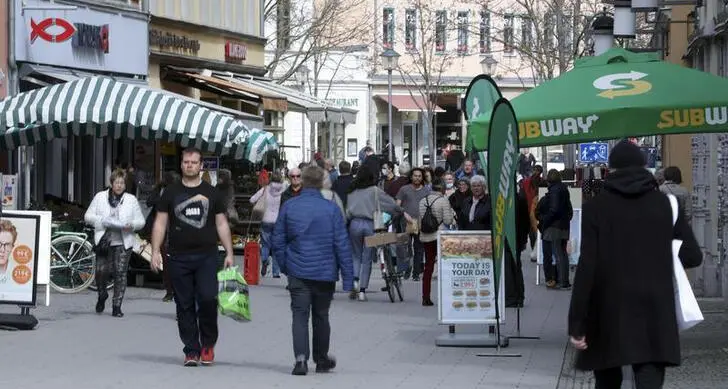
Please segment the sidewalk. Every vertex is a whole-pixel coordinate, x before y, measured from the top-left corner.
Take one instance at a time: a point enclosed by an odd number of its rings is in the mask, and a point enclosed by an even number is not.
[[[40,307],[33,312],[41,322],[37,330],[28,332],[0,332],[0,343],[13,362],[0,376],[0,386],[29,389],[53,387],[90,388],[126,388],[152,385],[156,388],[184,388],[202,386],[329,388],[482,388],[497,389],[504,388],[555,389],[562,365],[566,340],[566,318],[570,292],[551,291],[534,284],[535,265],[527,260],[524,264],[527,300],[522,313],[522,335],[542,336],[540,340],[512,340],[504,352],[521,352],[522,358],[479,358],[476,354],[494,350],[478,348],[442,348],[435,346],[435,337],[447,331],[447,326],[438,326],[436,307],[421,307],[420,283],[405,281],[405,303],[390,303],[385,292],[370,293],[368,302],[350,301],[345,293],[337,293],[331,310],[332,332],[332,352],[340,362],[333,374],[311,374],[307,377],[290,376],[293,359],[291,347],[289,299],[282,281],[265,277],[262,285],[251,287],[252,323],[239,323],[220,317],[220,340],[216,349],[217,365],[211,368],[182,368],[181,347],[177,335],[173,304],[161,302],[161,290],[129,288],[124,306],[125,318],[117,319],[92,313],[96,295],[89,293],[73,295],[53,294],[50,308]],[[515,333],[515,310],[508,309],[504,334]],[[458,327],[458,332],[488,331],[484,326]],[[377,292],[382,284],[376,271],[370,289]],[[17,307],[0,306],[0,312],[17,312]]]

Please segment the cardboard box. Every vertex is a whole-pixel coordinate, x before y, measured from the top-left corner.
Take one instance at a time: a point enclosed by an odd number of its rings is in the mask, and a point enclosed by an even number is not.
[[[388,245],[393,244],[406,243],[409,238],[409,234],[403,233],[385,232],[387,233],[377,233],[371,236],[365,237],[365,243],[366,247],[376,247]]]

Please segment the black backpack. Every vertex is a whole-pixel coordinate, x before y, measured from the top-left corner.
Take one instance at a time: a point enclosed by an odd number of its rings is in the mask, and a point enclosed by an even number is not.
[[[437,232],[441,223],[437,219],[432,209],[432,204],[425,198],[426,205],[426,209],[424,214],[421,220],[421,232],[427,233],[429,234]]]

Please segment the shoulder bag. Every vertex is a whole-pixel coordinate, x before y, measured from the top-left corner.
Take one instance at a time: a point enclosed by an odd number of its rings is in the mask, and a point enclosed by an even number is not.
[[[681,240],[673,239],[672,244],[673,266],[675,298],[675,305],[678,327],[681,332],[691,328],[704,320],[703,316],[679,256],[679,251],[683,243]],[[675,226],[678,216],[678,200],[673,194],[667,194],[672,210],[672,214],[673,226]]]
[[[256,203],[255,203],[251,212],[251,220],[262,220],[264,213],[265,215],[266,208],[267,190],[267,186],[263,188],[263,192],[261,196]]]

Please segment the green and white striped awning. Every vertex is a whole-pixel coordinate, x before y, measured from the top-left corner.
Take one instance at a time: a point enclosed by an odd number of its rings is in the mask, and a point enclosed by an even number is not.
[[[256,163],[262,160],[266,152],[270,151],[277,150],[279,146],[273,134],[262,130],[245,128],[237,133],[233,138],[230,153],[235,159],[245,159]]]
[[[206,151],[224,153],[231,145],[232,135],[242,133],[247,128],[239,120],[166,93],[141,86],[119,82],[107,77],[89,77],[34,90],[9,97],[0,102],[0,148],[11,149],[69,135],[157,140],[179,143],[184,147],[197,147]]]

